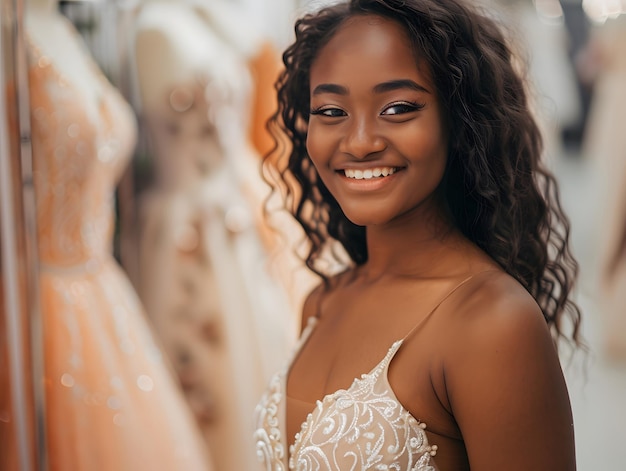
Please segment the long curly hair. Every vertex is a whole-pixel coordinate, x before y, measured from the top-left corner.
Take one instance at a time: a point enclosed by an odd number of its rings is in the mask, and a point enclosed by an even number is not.
[[[326,279],[318,264],[334,241],[339,241],[354,264],[364,264],[368,258],[365,229],[348,220],[335,200],[320,179],[307,153],[306,143],[310,106],[309,74],[313,61],[345,20],[355,15],[374,14],[394,20],[406,29],[416,55],[428,62],[449,132],[447,167],[439,189],[455,226],[525,287],[538,303],[555,339],[568,339],[579,345],[580,309],[570,298],[578,267],[569,249],[569,222],[560,205],[556,179],[541,163],[542,145],[541,134],[529,108],[524,76],[520,73],[516,59],[496,22],[476,8],[457,0],[352,0],[307,14],[295,23],[295,42],[283,53],[284,70],[276,83],[279,107],[268,125],[278,144],[264,159],[264,173],[274,190],[282,194],[286,207],[303,228],[308,240],[307,267]],[[569,333],[563,324],[564,317],[570,320]]]

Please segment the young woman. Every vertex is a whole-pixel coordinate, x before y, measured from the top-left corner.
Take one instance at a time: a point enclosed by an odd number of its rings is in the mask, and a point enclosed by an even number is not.
[[[505,39],[494,22],[460,0],[353,0],[307,15],[296,23],[296,42],[284,53],[285,70],[278,83],[280,108],[275,120],[290,139],[288,163],[268,157],[265,170],[278,169],[275,189],[284,193],[287,207],[305,230],[311,248],[305,262],[324,279],[304,303],[302,338],[289,368],[275,376],[258,408],[257,451],[267,470],[568,470],[575,469],[573,425],[569,401],[554,342],[561,337],[577,343],[580,312],[569,298],[577,267],[568,249],[568,224],[557,199],[554,178],[540,166],[541,138],[528,106],[524,85]],[[344,271],[327,273],[328,254],[338,254],[338,247],[349,260]]]

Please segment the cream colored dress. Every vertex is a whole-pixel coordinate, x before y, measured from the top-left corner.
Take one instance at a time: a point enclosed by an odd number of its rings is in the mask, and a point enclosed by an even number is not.
[[[326,396],[315,404],[300,404],[311,410],[288,452],[286,430],[286,402],[296,400],[287,397],[286,386],[288,370],[281,371],[273,377],[257,408],[257,429],[254,435],[258,459],[265,471],[339,471],[355,469],[366,471],[384,470],[419,471],[435,471],[434,457],[437,447],[429,444],[425,431],[426,425],[411,415],[397,399],[388,380],[389,365],[403,342],[402,338],[391,345],[385,357],[370,371],[355,379],[349,388],[340,390]],[[311,316],[294,353],[304,346],[319,319]]]
[[[136,23],[134,64],[143,128],[146,132],[147,154],[154,178],[139,200],[138,275],[136,286],[186,390],[186,395],[208,443],[217,470],[252,470],[256,463],[252,433],[254,407],[268,379],[280,365],[296,335],[296,318],[290,306],[291,296],[282,280],[295,278],[277,266],[268,252],[278,246],[276,234],[263,225],[262,208],[267,191],[260,173],[261,160],[254,146],[267,150],[268,142],[256,117],[269,115],[275,99],[253,93],[272,82],[272,51],[264,48],[255,62],[250,60],[257,45],[245,39],[258,37],[253,28],[244,30],[246,23],[233,4],[218,2],[194,6],[183,2],[153,2],[142,5]],[[293,241],[281,239],[280,248],[291,247]]]

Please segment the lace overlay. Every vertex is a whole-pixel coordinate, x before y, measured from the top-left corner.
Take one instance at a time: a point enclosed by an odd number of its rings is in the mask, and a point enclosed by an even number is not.
[[[403,341],[396,341],[379,365],[371,372],[354,381],[350,388],[330,394],[317,403],[317,408],[308,417],[290,450],[289,469],[298,471],[313,470],[359,470],[436,471],[430,464],[432,455],[436,454],[436,447],[429,445],[424,430],[426,425],[415,419],[397,400],[386,379],[387,369],[392,358]]]
[[[255,433],[258,457],[267,471],[346,471],[350,470],[429,471],[437,471],[432,459],[438,447],[429,445],[425,432],[426,425],[413,417],[399,402],[392,390],[387,378],[389,364],[402,344],[400,340],[393,344],[384,358],[371,372],[356,379],[349,388],[327,395],[308,416],[290,449],[288,464],[285,455],[285,394],[287,370],[274,376],[266,393],[257,408],[257,429]],[[317,320],[313,318],[296,348],[296,352],[306,342]]]
[[[266,464],[267,471],[285,471],[284,461],[285,455],[285,448],[282,442],[282,434],[280,429],[281,423],[280,417],[278,413],[283,395],[281,389],[281,374],[275,374],[271,380],[267,391],[262,401],[262,405],[257,408],[257,414],[260,425],[255,432],[254,437],[256,443],[257,457],[261,462]]]
[[[256,408],[256,430],[254,434],[257,456],[260,462],[264,464],[265,471],[287,471],[286,438],[284,433],[285,425],[285,403],[286,379],[289,367],[294,357],[306,342],[316,324],[317,318],[311,317],[292,353],[286,366],[272,377],[268,387]]]

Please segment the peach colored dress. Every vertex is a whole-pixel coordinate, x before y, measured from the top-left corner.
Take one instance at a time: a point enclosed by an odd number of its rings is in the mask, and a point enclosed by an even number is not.
[[[64,77],[49,59],[32,45],[29,71],[34,175],[36,196],[42,308],[44,335],[47,440],[50,471],[131,470],[207,470],[206,454],[199,433],[159,348],[154,344],[151,330],[131,285],[111,254],[114,225],[114,188],[133,150],[136,137],[136,124],[129,106],[93,65],[103,89],[96,112],[87,111],[86,100],[68,77]]]

